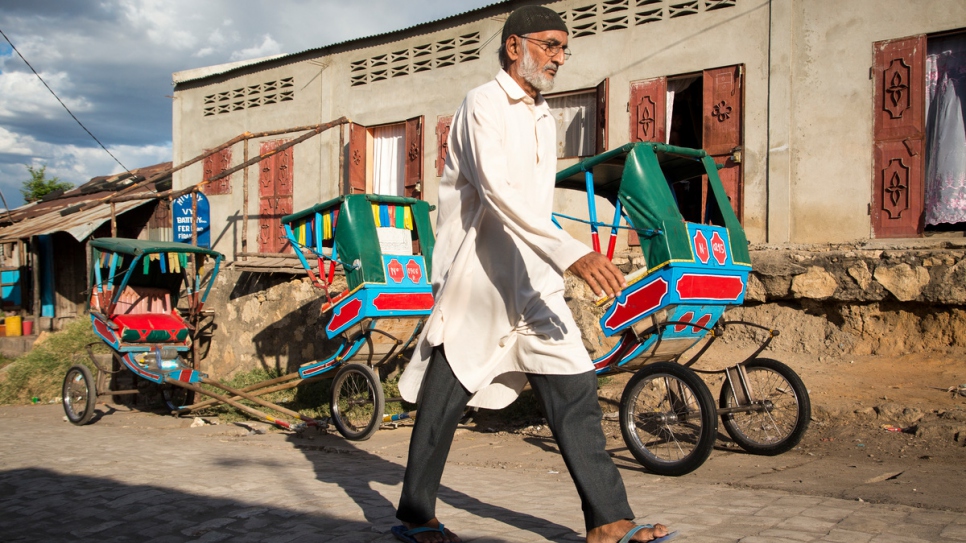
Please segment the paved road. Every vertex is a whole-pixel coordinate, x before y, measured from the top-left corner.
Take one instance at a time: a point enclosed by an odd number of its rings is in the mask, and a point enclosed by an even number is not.
[[[60,406],[0,407],[0,541],[180,542],[184,541],[293,542],[388,542],[405,463],[408,429],[378,432],[370,441],[354,444],[331,434],[297,438],[283,433],[254,434],[238,426],[187,427],[191,421],[137,412],[109,412],[89,426],[76,427],[64,422]],[[966,514],[809,496],[774,490],[749,490],[653,476],[634,469],[621,469],[639,521],[668,523],[690,543],[836,542],[847,543],[966,542]],[[444,476],[439,516],[468,542],[582,541],[583,529],[578,499],[566,473],[514,468],[512,462],[492,469],[452,463]],[[486,445],[471,432],[463,432],[454,443],[454,453]]]

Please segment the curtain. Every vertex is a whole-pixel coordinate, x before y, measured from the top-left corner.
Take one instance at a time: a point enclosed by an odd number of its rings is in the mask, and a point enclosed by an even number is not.
[[[373,170],[372,187],[373,193],[378,194],[398,196],[404,196],[405,192],[404,183],[405,155],[405,124],[393,124],[372,129],[373,139]]]
[[[596,92],[592,91],[556,97],[551,97],[546,99],[557,124],[557,158],[594,156],[596,141]]]
[[[666,103],[666,129],[665,144],[670,143],[672,122],[673,120],[673,109],[675,94],[685,90],[695,81],[700,78],[698,76],[673,79],[667,80]]]
[[[943,38],[930,38],[927,45],[926,76],[926,152],[925,207],[925,223],[930,225],[966,222],[966,123],[964,105],[966,97],[966,35],[960,34]]]

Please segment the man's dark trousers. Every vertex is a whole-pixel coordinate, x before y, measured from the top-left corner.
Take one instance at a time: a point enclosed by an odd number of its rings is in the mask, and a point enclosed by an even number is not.
[[[530,384],[541,401],[551,430],[557,442],[580,496],[587,530],[623,519],[634,519],[633,513],[628,505],[624,485],[617,469],[605,449],[606,440],[600,425],[601,412],[597,399],[597,384],[595,371],[572,375],[527,374]],[[454,376],[441,345],[435,349],[422,384],[415,427],[412,434],[403,489],[396,517],[403,521],[420,525],[434,518],[437,495],[444,467],[458,423],[471,396]]]

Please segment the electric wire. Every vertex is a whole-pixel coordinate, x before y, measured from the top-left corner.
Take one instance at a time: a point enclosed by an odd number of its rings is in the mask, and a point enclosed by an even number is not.
[[[133,175],[127,167],[120,162],[118,158],[109,151],[106,147],[72,112],[34,68],[20,52],[5,33],[0,28],[0,33],[10,46],[43,84],[47,89],[84,131],[119,165],[128,173]]]

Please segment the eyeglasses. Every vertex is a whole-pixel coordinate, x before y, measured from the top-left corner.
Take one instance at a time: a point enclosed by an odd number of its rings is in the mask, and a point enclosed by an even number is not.
[[[568,46],[554,42],[532,38],[527,36],[518,36],[523,39],[529,40],[538,44],[550,58],[556,57],[562,49],[564,55],[565,61],[571,57],[572,53]]]

